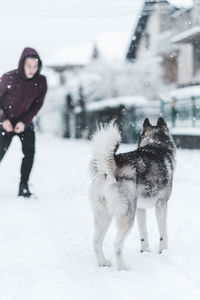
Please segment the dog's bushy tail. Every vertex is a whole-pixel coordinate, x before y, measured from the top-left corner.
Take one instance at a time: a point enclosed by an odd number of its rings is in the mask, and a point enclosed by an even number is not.
[[[91,141],[93,157],[91,163],[91,175],[93,176],[96,174],[109,176],[109,175],[113,176],[114,173],[116,168],[116,164],[115,162],[114,155],[116,152],[120,144],[121,140],[121,135],[118,127],[114,120],[107,124],[101,124],[97,129],[93,136]]]

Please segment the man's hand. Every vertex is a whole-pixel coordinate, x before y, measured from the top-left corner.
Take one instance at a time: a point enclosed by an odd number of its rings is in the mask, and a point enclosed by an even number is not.
[[[15,133],[19,134],[23,132],[24,132],[25,128],[25,124],[22,122],[18,122],[15,127],[14,130]]]
[[[3,125],[3,129],[7,132],[13,132],[13,127],[10,121],[10,119],[9,121],[8,119],[4,121],[2,125]]]

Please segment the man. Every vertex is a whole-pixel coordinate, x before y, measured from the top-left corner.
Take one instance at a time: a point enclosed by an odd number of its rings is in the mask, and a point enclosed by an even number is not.
[[[32,195],[29,189],[28,181],[33,164],[35,149],[35,134],[34,130],[33,119],[37,114],[43,104],[47,88],[46,77],[40,74],[42,66],[41,60],[37,52],[31,48],[25,48],[22,54],[19,62],[18,69],[5,73],[0,79],[0,159],[1,161],[9,147],[13,137],[16,135],[20,138],[22,145],[22,150],[24,155],[21,167],[21,176],[18,195],[29,198]]]

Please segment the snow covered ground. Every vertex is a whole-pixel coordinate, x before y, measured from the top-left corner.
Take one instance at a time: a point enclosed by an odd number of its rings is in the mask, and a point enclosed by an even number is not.
[[[148,218],[151,252],[140,254],[138,232],[136,224],[127,241],[125,248],[125,259],[130,270],[120,272],[116,270],[113,253],[113,244],[115,232],[113,223],[105,241],[105,253],[112,261],[114,265],[110,268],[97,268],[92,247],[93,221],[87,197],[88,181],[87,167],[90,156],[89,142],[57,139],[49,136],[39,135],[36,160],[31,179],[34,191],[38,196],[37,200],[20,199],[16,197],[18,186],[20,159],[20,144],[16,137],[0,167],[0,176],[1,180],[0,191],[0,300],[50,300],[83,299],[87,300],[100,299],[150,300],[165,299],[200,299],[200,203],[199,194],[200,178],[199,174],[200,166],[200,151],[182,150],[178,151],[177,162],[173,194],[169,203],[169,216],[168,220],[169,234],[169,249],[161,255],[158,254],[158,233],[153,210],[149,210]],[[133,145],[122,145],[121,151],[132,149]]]

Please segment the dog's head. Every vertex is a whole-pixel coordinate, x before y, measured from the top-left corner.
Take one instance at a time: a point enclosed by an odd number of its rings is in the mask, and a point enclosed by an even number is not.
[[[139,147],[143,147],[148,145],[172,148],[172,150],[175,146],[166,123],[163,118],[159,117],[156,126],[151,125],[151,124],[148,118],[145,119],[143,125],[143,129],[140,135],[139,140]]]

